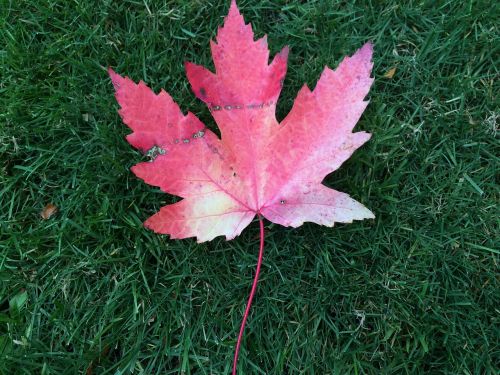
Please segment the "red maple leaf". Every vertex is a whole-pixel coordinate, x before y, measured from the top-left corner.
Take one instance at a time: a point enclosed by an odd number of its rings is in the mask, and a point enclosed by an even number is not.
[[[135,165],[131,170],[147,183],[161,188],[164,192],[182,197],[181,201],[164,207],[145,222],[145,226],[159,233],[169,234],[171,238],[196,237],[199,243],[221,235],[231,239],[240,234],[256,215],[285,226],[298,227],[307,221],[332,227],[335,222],[347,222],[375,217],[369,210],[346,194],[322,185],[325,176],[337,169],[358,148],[371,137],[367,132],[351,132],[369,102],[364,100],[373,81],[370,77],[372,45],[368,42],[352,56],[344,59],[335,71],[326,67],[312,92],[305,84],[300,91],[289,114],[279,124],[275,117],[276,104],[285,78],[288,50],[286,46],[270,63],[266,37],[255,41],[251,25],[246,25],[233,0],[224,24],[219,30],[215,41],[210,44],[216,73],[191,63],[186,63],[186,73],[196,96],[207,104],[221,132],[220,139],[189,111],[185,116],[167,92],[162,90],[157,96],[141,80],[138,84],[109,70],[114,85],[122,119],[134,132],[126,137],[129,143],[154,159]],[[238,346],[258,278],[258,269],[238,340]],[[262,236],[258,267],[261,263],[263,240]]]
[[[116,97],[121,106],[119,112],[124,122],[134,131],[127,138],[130,144],[144,152],[156,153],[154,160],[137,164],[131,170],[147,183],[161,188],[164,192],[182,197],[182,201],[164,207],[145,222],[145,226],[159,233],[169,234],[173,238],[197,237],[199,243],[221,235],[231,239],[240,234],[258,213],[276,224],[297,227],[307,221],[332,227],[335,222],[345,222],[374,217],[370,211],[347,195],[324,186],[322,182],[325,176],[338,168],[353,152],[371,137],[367,132],[351,132],[368,103],[364,100],[374,79],[370,78],[372,45],[366,44],[351,57],[346,57],[334,71],[326,67],[312,92],[306,85],[301,89],[288,116],[279,124],[275,117],[276,104],[285,75],[288,50],[287,46],[268,64],[269,53],[265,36],[255,42],[251,25],[246,25],[234,2],[223,27],[218,30],[217,43],[211,41],[211,47],[216,73],[191,63],[185,63],[187,76],[197,97],[207,104],[221,132],[221,140],[190,112],[185,116],[170,96],[163,89],[157,96],[142,81],[138,84],[109,70],[116,92]]]

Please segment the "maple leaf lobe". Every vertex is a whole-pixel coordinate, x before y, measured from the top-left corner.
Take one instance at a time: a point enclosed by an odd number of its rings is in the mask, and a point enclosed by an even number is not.
[[[288,48],[284,48],[270,63],[266,37],[255,41],[251,25],[246,25],[233,0],[223,26],[219,28],[215,42],[210,42],[216,72],[189,62],[185,64],[187,77],[196,96],[206,103],[221,132],[221,140],[191,113],[184,115],[168,93],[162,90],[157,96],[141,80],[138,84],[109,70],[114,85],[122,119],[133,131],[126,139],[143,153],[154,152],[152,161],[135,165],[131,170],[147,183],[159,187],[165,192],[185,198],[179,202],[165,206],[145,222],[145,226],[159,233],[169,234],[173,238],[195,237],[202,243],[222,234],[228,239],[234,238],[259,214],[278,224],[296,227],[308,221],[331,227],[335,222],[347,222],[375,217],[368,209],[345,194],[322,185],[324,177],[338,168],[358,148],[371,137],[367,132],[351,132],[368,103],[364,99],[373,81],[370,75],[372,67],[372,45],[367,43],[351,57],[346,57],[335,70],[325,68],[313,91],[305,86],[300,90],[290,112],[280,124],[276,121],[275,108],[286,71]]]

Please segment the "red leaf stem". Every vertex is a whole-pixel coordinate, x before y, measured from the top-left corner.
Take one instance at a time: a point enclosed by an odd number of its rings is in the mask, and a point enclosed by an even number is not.
[[[241,324],[238,338],[235,350],[233,365],[232,375],[236,375],[238,357],[242,339],[246,323],[248,316],[257,287],[261,266],[262,262],[264,245],[264,226],[262,216],[259,215],[260,233],[260,245],[257,265],[252,287],[247,303],[247,304]]]

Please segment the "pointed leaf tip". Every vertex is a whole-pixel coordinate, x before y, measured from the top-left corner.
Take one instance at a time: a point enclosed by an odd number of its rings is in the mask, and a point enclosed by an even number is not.
[[[373,50],[373,44],[371,41],[366,43],[354,54],[360,56],[364,59],[366,59],[370,61],[372,60]]]
[[[117,93],[121,86],[124,82],[127,79],[121,76],[117,73],[110,67],[108,67],[108,74],[110,78],[116,93]]]
[[[230,14],[241,16],[241,14],[237,5],[236,0],[231,0],[230,9],[229,7],[228,17],[232,15]]]
[[[232,0],[230,6],[228,13],[228,14],[225,18],[224,26],[229,20],[234,20],[240,22],[244,25],[245,25],[244,19],[240,12],[235,0]]]
[[[283,60],[287,60],[289,55],[290,49],[291,48],[287,45],[282,48],[282,49],[278,54]]]
[[[108,74],[112,80],[118,76],[120,76],[110,67],[109,66],[107,70]]]

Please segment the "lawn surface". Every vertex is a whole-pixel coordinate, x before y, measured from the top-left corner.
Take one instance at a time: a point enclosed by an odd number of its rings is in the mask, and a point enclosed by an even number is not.
[[[491,1],[240,1],[239,6],[259,37],[267,33],[272,55],[288,44],[291,49],[288,74],[278,108],[278,119],[284,118],[303,82],[313,87],[325,65],[335,67],[341,59],[371,39],[375,45],[374,85],[369,96],[371,102],[356,129],[373,133],[372,139],[325,182],[350,194],[376,213],[376,219],[328,228],[309,223],[295,230],[266,223],[267,238],[261,279],[240,355],[240,374],[494,374],[500,363],[499,287],[498,154],[498,77],[499,57],[498,8]],[[141,223],[161,206],[175,199],[138,180],[128,169],[144,158],[123,140],[129,131],[121,122],[106,69],[108,65],[136,80],[144,80],[156,91],[164,87],[184,109],[194,111],[212,130],[216,127],[206,107],[191,94],[182,66],[185,60],[211,66],[209,44],[228,9],[228,1],[1,1],[0,64],[0,374],[229,374],[236,337],[257,260],[259,227],[254,221],[238,238],[227,243],[222,237],[201,245],[192,240],[172,240],[144,229]],[[41,219],[40,212],[50,202],[60,210],[48,220]],[[383,75],[394,66],[396,70],[392,79]]]

